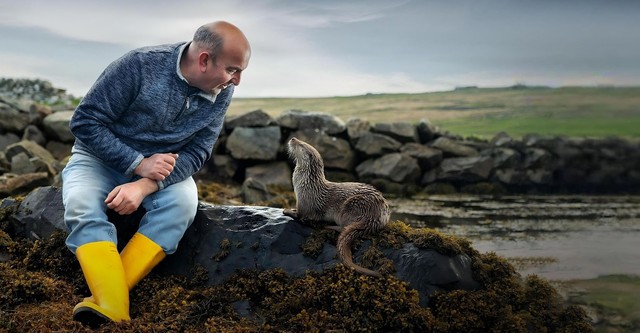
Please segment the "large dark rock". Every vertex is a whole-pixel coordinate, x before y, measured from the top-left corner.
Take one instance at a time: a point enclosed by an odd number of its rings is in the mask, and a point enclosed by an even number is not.
[[[282,209],[253,206],[217,206],[201,203],[194,222],[184,235],[176,253],[168,256],[155,270],[162,274],[190,274],[197,265],[208,269],[209,284],[217,284],[232,276],[239,269],[252,269],[265,270],[279,268],[294,276],[304,275],[308,271],[320,271],[339,263],[334,244],[325,243],[319,255],[314,258],[304,255],[302,247],[314,230],[282,214]],[[408,242],[398,249],[381,249],[384,256],[393,261],[396,271],[395,276],[406,282],[420,293],[421,304],[426,305],[431,294],[437,291],[460,289],[472,290],[478,287],[471,274],[471,259],[465,255],[448,256],[429,249],[421,249]],[[67,231],[63,221],[63,206],[61,202],[61,190],[53,187],[44,187],[30,193],[17,208],[11,219],[18,235],[31,238],[44,238],[58,230]],[[141,215],[123,217],[111,215],[120,236],[130,237],[137,225],[131,221]],[[366,239],[353,256],[358,263],[363,253],[372,243]],[[126,237],[120,237],[120,249],[126,241]]]
[[[344,132],[346,129],[344,122],[336,116],[327,113],[319,112],[308,112],[300,110],[288,110],[281,113],[275,120],[279,126],[289,129],[294,130],[308,129],[321,131],[329,135],[337,135]]]

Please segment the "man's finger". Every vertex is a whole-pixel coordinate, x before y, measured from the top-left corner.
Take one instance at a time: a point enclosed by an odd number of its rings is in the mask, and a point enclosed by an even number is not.
[[[110,192],[104,202],[108,205],[111,204],[111,203],[115,197],[116,197],[120,190],[120,187],[116,187],[115,189]]]

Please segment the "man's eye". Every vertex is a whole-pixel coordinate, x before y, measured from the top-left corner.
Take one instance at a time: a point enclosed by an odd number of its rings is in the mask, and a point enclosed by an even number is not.
[[[235,74],[237,71],[236,69],[227,69],[227,73],[231,74]]]

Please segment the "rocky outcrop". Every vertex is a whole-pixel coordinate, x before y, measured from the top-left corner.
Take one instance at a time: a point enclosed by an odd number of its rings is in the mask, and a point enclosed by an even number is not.
[[[197,265],[206,268],[209,275],[208,284],[220,284],[241,269],[269,270],[278,268],[293,276],[302,276],[308,271],[321,271],[339,263],[334,242],[322,243],[316,256],[305,254],[304,247],[312,236],[320,230],[300,223],[282,214],[282,209],[256,206],[217,206],[201,203],[194,222],[185,234],[176,253],[167,257],[156,270],[165,274],[190,274]],[[396,277],[406,282],[420,294],[421,304],[426,305],[430,295],[437,291],[462,289],[473,290],[480,286],[472,277],[471,258],[465,254],[443,254],[433,249],[422,248],[411,242],[406,242],[400,246],[380,249],[382,256],[392,262]],[[63,219],[64,210],[61,199],[61,191],[54,187],[42,187],[30,193],[19,203],[11,198],[6,199],[1,206],[14,212],[10,219],[17,236],[34,239],[47,238],[57,231],[67,232]],[[122,217],[116,214],[109,215],[118,229],[120,249],[135,231],[141,211],[133,215]],[[359,263],[371,245],[371,240],[365,240],[354,254],[354,260]]]

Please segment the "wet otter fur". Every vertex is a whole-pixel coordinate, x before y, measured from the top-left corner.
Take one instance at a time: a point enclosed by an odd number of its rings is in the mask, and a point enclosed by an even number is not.
[[[295,162],[292,180],[297,202],[296,209],[284,209],[284,214],[300,220],[324,221],[335,222],[337,226],[327,227],[341,232],[336,243],[339,257],[344,264],[360,273],[372,276],[381,277],[380,273],[361,267],[353,262],[351,246],[356,238],[375,233],[387,224],[390,218],[390,209],[382,194],[371,185],[354,182],[345,182],[339,183],[326,180],[324,173],[324,164],[321,156],[317,150],[309,144],[294,137],[288,141],[288,151],[290,156]]]

